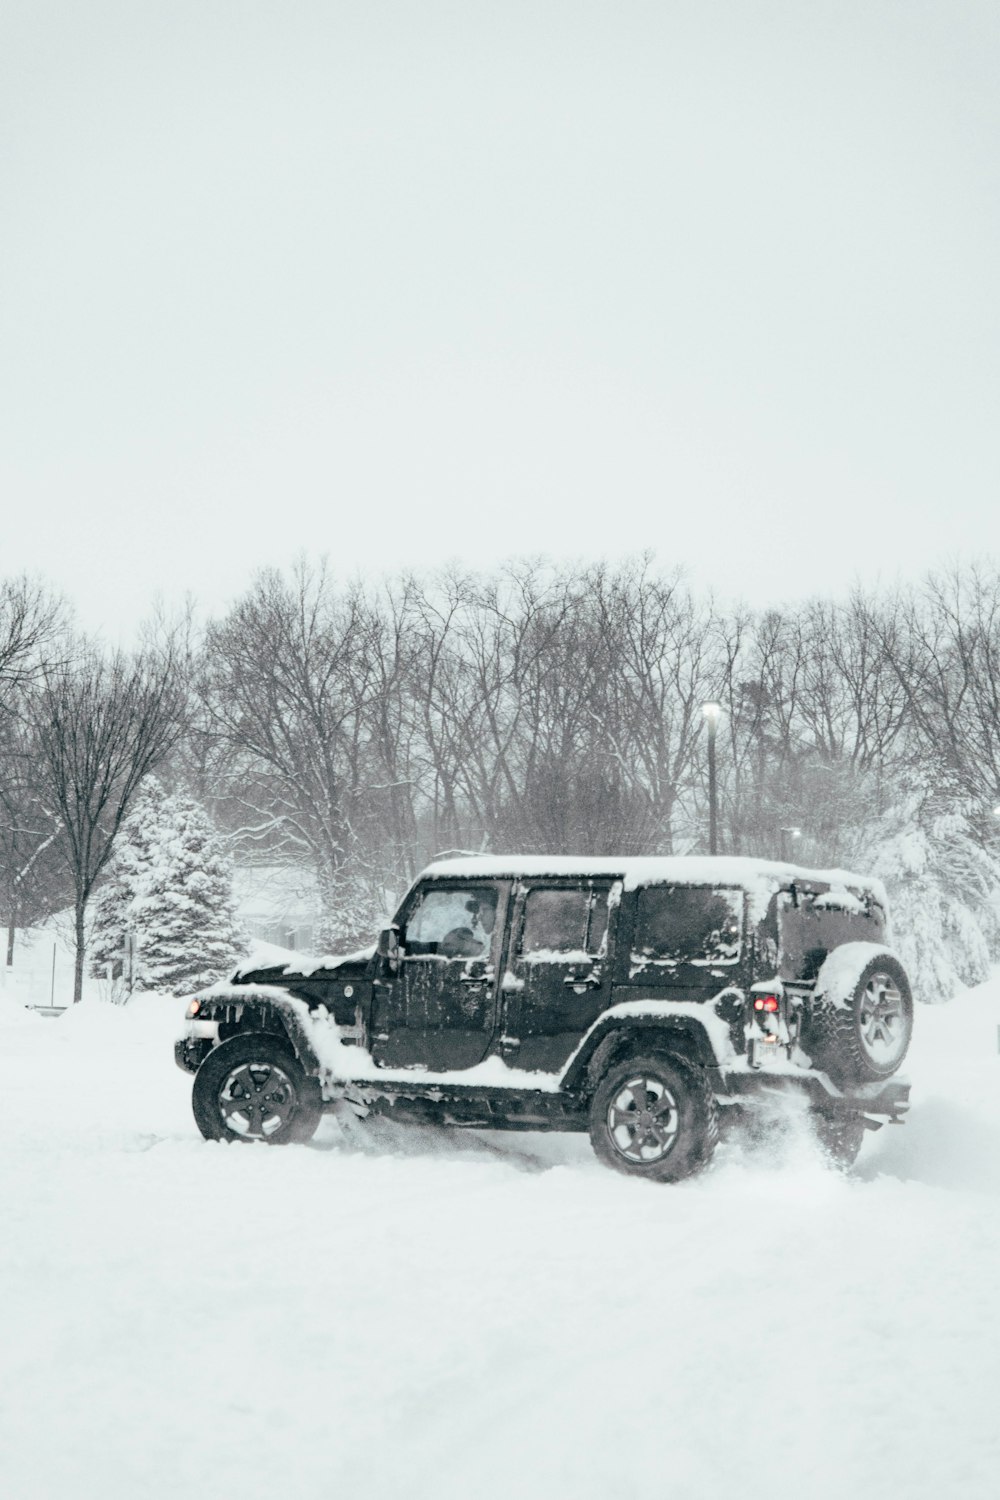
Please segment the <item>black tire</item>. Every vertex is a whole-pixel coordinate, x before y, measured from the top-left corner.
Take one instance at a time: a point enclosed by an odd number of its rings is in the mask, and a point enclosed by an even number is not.
[[[195,1120],[202,1135],[208,1140],[262,1142],[275,1145],[309,1141],[315,1132],[323,1113],[319,1082],[306,1074],[283,1039],[266,1033],[247,1033],[233,1037],[213,1049],[201,1064],[194,1081],[192,1103]]]
[[[860,1151],[866,1132],[863,1116],[854,1114],[833,1115],[815,1110],[812,1117],[813,1126],[822,1151],[832,1164],[843,1170],[853,1165]]]
[[[677,1181],[700,1170],[709,1160],[718,1141],[718,1119],[714,1096],[704,1071],[663,1054],[638,1055],[613,1063],[598,1082],[589,1110],[590,1139],[599,1160],[621,1172],[659,1182]]]
[[[913,1024],[913,1001],[908,979],[900,963],[890,956],[879,956],[871,960],[862,970],[847,1006],[836,1006],[818,994],[814,999],[806,1049],[813,1058],[813,1062],[839,1084],[860,1084],[887,1079],[899,1068],[908,1050]]]

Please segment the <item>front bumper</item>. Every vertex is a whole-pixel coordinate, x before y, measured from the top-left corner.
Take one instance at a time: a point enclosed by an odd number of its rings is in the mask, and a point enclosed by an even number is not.
[[[205,1057],[214,1045],[211,1038],[202,1037],[182,1036],[174,1043],[174,1056],[177,1066],[183,1070],[192,1074],[196,1073]]]

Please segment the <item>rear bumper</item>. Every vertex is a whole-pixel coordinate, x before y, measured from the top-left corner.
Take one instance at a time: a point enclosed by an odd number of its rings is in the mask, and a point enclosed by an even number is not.
[[[895,1122],[909,1110],[911,1085],[908,1079],[894,1078],[862,1087],[842,1096],[846,1105],[865,1114],[885,1115]]]
[[[722,1101],[732,1103],[750,1102],[756,1097],[773,1097],[785,1093],[806,1094],[812,1106],[832,1115],[850,1114],[881,1117],[897,1123],[909,1108],[911,1084],[907,1078],[895,1077],[842,1090],[832,1083],[825,1073],[811,1072],[767,1072],[762,1070],[751,1073],[724,1073],[720,1075]]]

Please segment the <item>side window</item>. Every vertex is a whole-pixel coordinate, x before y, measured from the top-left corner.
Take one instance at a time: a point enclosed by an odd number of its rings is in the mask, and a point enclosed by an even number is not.
[[[403,936],[405,956],[435,956],[449,958],[489,958],[498,905],[498,890],[494,887],[480,887],[475,889],[429,889],[424,891],[408,918]]]
[[[683,964],[715,966],[737,962],[740,955],[743,901],[743,891],[692,887],[646,887],[638,892],[633,962],[641,965],[653,962],[670,968]]]
[[[601,889],[533,889],[528,893],[519,951],[522,956],[538,961],[544,955],[584,954],[594,957],[604,951],[608,922],[608,891]]]
[[[551,952],[585,951],[590,894],[588,890],[536,889],[529,892],[526,902],[520,952],[526,957]]]

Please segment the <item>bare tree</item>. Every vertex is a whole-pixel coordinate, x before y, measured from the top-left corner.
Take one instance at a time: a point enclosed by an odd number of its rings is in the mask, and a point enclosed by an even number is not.
[[[725,708],[723,744],[719,759],[720,804],[726,829],[725,846],[734,852],[772,853],[782,822],[796,821],[793,782],[799,750],[796,722],[804,667],[803,642],[788,614],[772,608],[756,613],[740,605],[718,621],[717,634],[720,659],[720,700]]]
[[[903,757],[910,712],[906,693],[885,641],[896,607],[886,595],[870,599],[857,590],[846,603],[816,600],[798,606],[756,614],[744,608],[735,608],[721,625],[728,746],[723,766],[723,803],[732,849],[778,853],[781,826],[801,825],[805,838],[799,852],[824,861],[840,856],[843,830],[878,812],[885,777]]]
[[[21,713],[11,712],[0,723],[0,757],[4,769],[0,781],[0,888],[7,920],[6,967],[13,966],[16,930],[60,908],[67,898],[66,878],[55,846],[59,825],[44,806],[36,743],[30,722]]]
[[[63,605],[41,582],[24,577],[0,581],[0,889],[3,893],[7,920],[6,966],[13,964],[15,933],[21,917],[39,915],[60,888],[52,878],[51,848],[55,829],[38,807],[35,747],[23,714],[24,693],[52,657],[64,613]]]
[[[200,698],[214,739],[216,763],[226,782],[231,835],[238,846],[257,848],[279,861],[311,865],[318,876],[323,912],[329,919],[344,907],[344,885],[350,860],[365,844],[361,833],[384,777],[403,782],[392,750],[383,742],[375,744],[379,731],[390,732],[385,696],[392,690],[391,635],[382,630],[368,598],[359,586],[339,591],[324,566],[314,569],[302,562],[288,581],[275,571],[265,572],[224,620],[208,628]]]
[[[672,852],[677,811],[685,799],[692,800],[699,783],[704,702],[717,698],[722,671],[716,613],[711,601],[697,602],[678,574],[655,573],[649,556],[609,574],[599,570],[589,590],[600,609],[603,647],[600,660],[600,689],[595,699],[595,716],[601,720],[602,740],[630,794],[629,850],[637,853]]]
[[[63,605],[40,582],[24,577],[0,581],[0,710],[4,709],[18,689],[32,681],[56,638],[64,613]]]
[[[116,834],[144,777],[166,757],[182,730],[182,698],[172,644],[130,656],[118,651],[105,656],[92,645],[79,644],[66,661],[44,669],[31,699],[31,716],[38,749],[40,778],[46,811],[57,828],[56,842],[73,882],[75,953],[74,1003],[81,999],[85,957],[85,919],[88,900],[110,854]]]
[[[969,796],[986,808],[1000,797],[1000,573],[994,565],[982,563],[929,575],[920,591],[910,591],[892,617],[881,620],[883,644],[906,700],[915,744],[924,757],[946,766]]]

